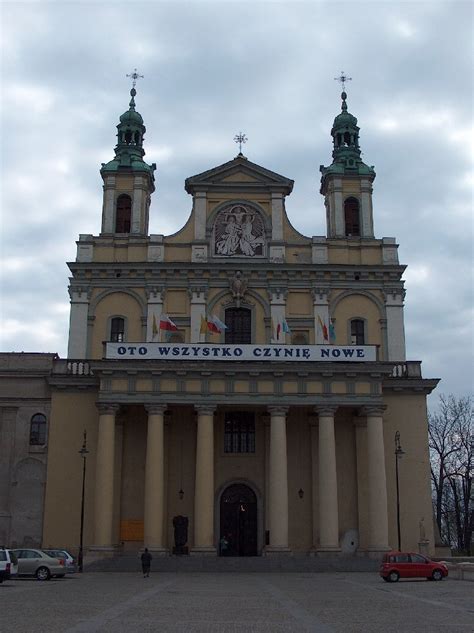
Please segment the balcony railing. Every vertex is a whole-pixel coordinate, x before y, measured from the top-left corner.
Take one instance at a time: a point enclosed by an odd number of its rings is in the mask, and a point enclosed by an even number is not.
[[[53,374],[64,374],[76,376],[94,376],[89,360],[80,360],[62,359],[55,361]],[[406,361],[404,362],[393,363],[391,378],[398,379],[422,378],[421,367],[421,361]]]

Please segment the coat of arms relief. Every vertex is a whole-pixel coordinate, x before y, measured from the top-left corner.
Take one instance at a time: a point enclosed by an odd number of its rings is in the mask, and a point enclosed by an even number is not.
[[[234,205],[219,212],[216,218],[214,226],[213,252],[215,256],[261,257],[265,255],[265,233],[263,221],[259,213],[252,208],[245,205]]]

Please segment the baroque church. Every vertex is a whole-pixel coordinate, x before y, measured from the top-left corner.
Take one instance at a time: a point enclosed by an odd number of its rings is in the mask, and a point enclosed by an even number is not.
[[[42,546],[79,547],[79,516],[83,470],[79,449],[85,439],[87,466],[83,531],[84,549],[99,557],[146,546],[155,554],[262,556],[302,554],[321,556],[352,555],[378,557],[401,540],[403,548],[434,553],[426,399],[439,381],[422,377],[420,360],[406,360],[404,329],[404,281],[395,238],[375,235],[372,196],[375,170],[362,161],[357,118],[348,112],[346,91],[341,92],[341,110],[332,124],[332,163],[321,167],[320,191],[326,214],[327,235],[307,237],[295,230],[286,213],[286,199],[292,192],[293,180],[252,162],[240,152],[234,159],[185,179],[185,190],[192,200],[192,211],[184,227],[170,236],[148,233],[156,165],[145,162],[145,122],[136,109],[134,83],[128,110],[120,117],[114,158],[101,166],[103,201],[100,233],[79,235],[76,261],[69,263],[71,312],[67,359],[50,358],[46,480],[42,534]]]

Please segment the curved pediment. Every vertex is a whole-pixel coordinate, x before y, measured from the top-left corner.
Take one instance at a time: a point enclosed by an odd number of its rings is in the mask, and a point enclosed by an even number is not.
[[[224,164],[186,179],[185,184],[185,190],[192,195],[197,191],[219,190],[219,191],[244,189],[281,192],[284,196],[292,192],[294,181],[251,162],[243,156],[238,156],[234,159]]]

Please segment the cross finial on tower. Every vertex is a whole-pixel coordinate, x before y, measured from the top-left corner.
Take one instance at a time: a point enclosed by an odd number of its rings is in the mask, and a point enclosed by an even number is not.
[[[127,74],[126,77],[128,77],[132,78],[132,89],[134,89],[136,84],[137,79],[142,78],[144,78],[144,76],[138,73],[136,67],[133,72],[134,73]]]
[[[245,144],[247,141],[248,140],[244,133],[240,132],[239,133],[239,134],[234,137],[234,142],[238,143],[239,145],[239,155],[242,154],[242,144]]]
[[[345,91],[345,82],[352,80],[352,78],[348,77],[344,74],[344,71],[341,71],[341,75],[338,77],[333,79],[340,82],[342,86],[342,90]]]

